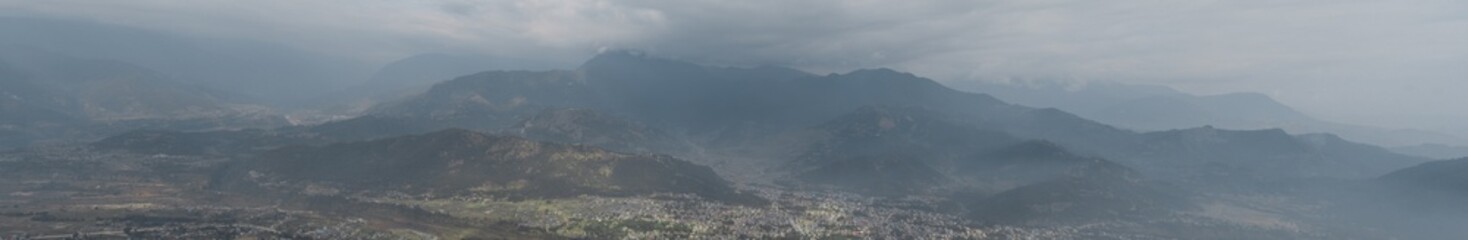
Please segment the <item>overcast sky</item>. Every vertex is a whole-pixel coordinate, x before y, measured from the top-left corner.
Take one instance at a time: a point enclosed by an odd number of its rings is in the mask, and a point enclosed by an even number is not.
[[[1256,0],[1208,1],[1170,0],[877,1],[867,0],[594,0],[580,1],[516,0],[494,1],[429,0],[124,0],[0,0],[0,14],[83,19],[200,36],[253,38],[381,63],[421,52],[469,52],[555,61],[571,66],[604,48],[636,48],[663,56],[706,63],[740,65],[775,64],[822,72],[868,67],[891,67],[946,81],[1025,79],[1101,80],[1166,85],[1202,94],[1242,91],[1262,92],[1316,115],[1332,120],[1402,127],[1435,128],[1468,121],[1468,23],[1468,0]]]

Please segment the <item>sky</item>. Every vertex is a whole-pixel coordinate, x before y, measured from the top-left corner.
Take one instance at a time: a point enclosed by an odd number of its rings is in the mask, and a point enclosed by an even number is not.
[[[718,65],[784,65],[820,73],[886,66],[943,81],[1007,81],[1013,79],[1047,79],[1079,82],[1100,81],[1164,85],[1201,95],[1244,91],[1264,93],[1323,119],[1374,125],[1468,132],[1468,100],[1462,96],[1468,85],[1468,0],[1107,0],[1028,0],[1006,1],[970,0],[729,0],[512,0],[490,1],[442,0],[44,0],[0,0],[0,15],[80,19],[197,36],[257,39],[380,64],[423,52],[473,53],[555,62],[571,67],[603,49],[639,49],[660,56]]]

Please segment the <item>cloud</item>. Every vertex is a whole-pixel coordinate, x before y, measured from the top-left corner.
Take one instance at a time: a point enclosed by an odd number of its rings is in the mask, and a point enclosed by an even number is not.
[[[213,36],[256,38],[384,62],[419,52],[476,52],[573,64],[604,48],[638,48],[660,55],[708,63],[740,65],[772,64],[793,66],[816,71],[839,71],[867,67],[892,67],[943,80],[988,80],[1014,78],[1051,78],[1163,84],[1201,93],[1259,91],[1320,114],[1368,121],[1371,114],[1386,116],[1444,109],[1461,101],[1441,89],[1465,89],[1468,43],[1468,2],[1452,0],[1247,0],[1239,1],[1193,0],[1171,1],[1143,0],[1090,1],[1086,0],[925,0],[903,1],[849,0],[511,0],[489,1],[451,0],[275,0],[236,1],[214,0],[54,0],[42,1],[0,0],[0,13],[92,18],[119,24]],[[1381,110],[1369,114],[1356,112],[1363,107]],[[1401,105],[1423,106],[1419,109],[1392,108]],[[1447,113],[1468,120],[1468,113]]]
[[[251,38],[288,44],[302,48],[388,61],[416,53],[436,51],[449,52],[463,51],[515,55],[545,54],[552,58],[581,58],[600,45],[637,41],[661,27],[663,20],[658,11],[626,7],[609,1],[553,1],[535,0],[487,1],[277,0],[239,1],[203,0],[195,1],[150,0],[128,1],[56,0],[39,1],[0,2],[9,13],[53,17],[87,18],[101,22],[218,37]]]

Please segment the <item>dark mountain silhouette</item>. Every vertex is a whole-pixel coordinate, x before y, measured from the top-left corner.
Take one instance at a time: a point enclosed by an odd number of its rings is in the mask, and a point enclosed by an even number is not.
[[[663,155],[643,155],[619,153],[593,147],[539,142],[516,137],[490,135],[459,129],[451,129],[420,135],[414,135],[359,142],[340,143],[323,146],[298,146],[281,148],[261,155],[255,160],[243,162],[228,171],[222,186],[249,185],[258,182],[284,181],[304,184],[315,183],[338,187],[345,191],[376,190],[400,191],[413,194],[429,193],[449,195],[476,194],[526,198],[549,198],[572,197],[584,194],[622,196],[658,193],[686,193],[723,201],[757,201],[752,197],[738,193],[723,179],[708,168]]]

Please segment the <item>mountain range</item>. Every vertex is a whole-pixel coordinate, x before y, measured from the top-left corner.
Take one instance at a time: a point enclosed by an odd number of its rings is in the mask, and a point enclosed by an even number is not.
[[[370,139],[456,128],[541,138],[551,141],[602,146],[615,149],[669,152],[705,165],[728,156],[786,160],[812,167],[887,169],[909,172],[897,175],[924,175],[935,167],[945,169],[957,162],[1030,139],[1045,140],[1070,154],[1106,159],[1134,169],[1147,176],[1183,184],[1214,185],[1224,181],[1246,184],[1316,178],[1365,178],[1428,161],[1324,134],[1293,135],[1281,130],[1227,130],[1210,127],[1143,133],[1116,128],[1055,109],[1039,109],[1005,103],[987,95],[955,91],[929,79],[885,69],[861,70],[845,74],[815,75],[785,68],[740,68],[712,67],[640,55],[635,52],[611,52],[597,56],[575,71],[493,71],[469,75],[440,83],[421,95],[379,105],[362,117],[315,126],[274,131],[348,140]],[[929,180],[911,179],[918,184]]]
[[[1295,134],[1283,129],[1235,130],[1210,125],[1146,132],[1116,127],[1057,109],[1012,104],[989,95],[955,90],[930,79],[885,68],[819,75],[788,68],[707,66],[628,51],[611,51],[595,56],[575,70],[483,71],[439,82],[419,93],[376,104],[355,117],[312,125],[212,130],[143,129],[117,134],[86,145],[91,150],[132,154],[231,159],[211,173],[211,190],[256,195],[286,194],[367,199],[403,204],[421,199],[507,199],[511,202],[576,201],[590,197],[659,199],[679,194],[757,209],[768,205],[789,206],[791,199],[825,195],[870,197],[883,204],[920,205],[927,211],[950,213],[977,224],[1063,227],[1105,223],[1108,229],[1150,236],[1197,236],[1189,233],[1240,231],[1238,226],[1259,222],[1217,212],[1219,208],[1287,212],[1269,217],[1269,221],[1315,226],[1330,222],[1304,217],[1314,210],[1259,199],[1317,199],[1314,195],[1362,182],[1392,182],[1401,174],[1423,175],[1407,168],[1433,161],[1323,133]],[[1300,236],[1270,227],[1249,229],[1256,236]],[[1358,232],[1310,230],[1343,236]]]
[[[1333,122],[1319,119],[1298,111],[1263,94],[1245,92],[1214,95],[1193,95],[1162,86],[1140,85],[1106,82],[1091,82],[1079,84],[1050,81],[1033,80],[1009,83],[973,81],[951,83],[955,88],[994,95],[1003,100],[1027,106],[1058,108],[1090,119],[1124,128],[1145,131],[1155,131],[1210,126],[1229,129],[1264,129],[1279,128],[1295,134],[1318,133],[1332,133],[1354,141],[1389,147],[1398,147],[1431,144],[1458,146],[1468,145],[1468,138],[1429,131],[1406,129],[1391,129]]]

